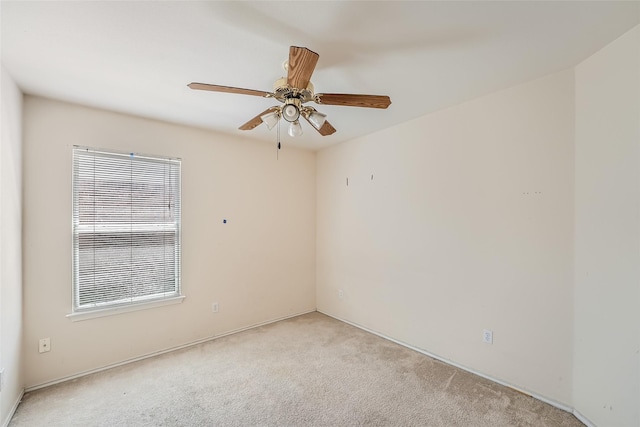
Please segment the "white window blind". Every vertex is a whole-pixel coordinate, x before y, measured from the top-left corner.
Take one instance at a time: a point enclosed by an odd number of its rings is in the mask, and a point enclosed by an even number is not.
[[[82,147],[73,147],[73,256],[74,278],[74,312],[147,302],[180,296],[180,187],[181,163],[179,159],[173,159],[98,151]]]

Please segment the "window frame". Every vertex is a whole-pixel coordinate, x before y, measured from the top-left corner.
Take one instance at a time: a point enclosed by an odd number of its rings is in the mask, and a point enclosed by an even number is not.
[[[181,238],[182,218],[181,214],[182,206],[182,161],[178,158],[125,152],[74,145],[72,149],[72,289],[71,313],[66,316],[75,321],[180,303],[186,298],[182,292],[182,245]],[[121,160],[127,158],[131,160],[130,167],[134,168],[134,159],[139,161],[169,165],[170,169],[169,175],[173,181],[170,186],[178,191],[170,211],[175,214],[175,220],[171,222],[153,222],[143,223],[133,220],[122,223],[117,222],[100,224],[96,221],[81,224],[79,209],[80,205],[79,194],[81,159],[76,160],[76,156],[91,152],[93,156],[105,159],[109,158]],[[173,238],[174,261],[170,263],[174,270],[172,292],[159,292],[127,297],[122,299],[108,301],[108,297],[103,301],[96,300],[84,305],[80,303],[81,285],[81,248],[80,237],[85,233],[99,234],[101,232],[106,236],[128,235],[148,233],[150,237],[160,233],[169,233]],[[142,249],[152,247],[153,241],[134,247]],[[167,258],[161,261],[155,260],[156,265],[166,266]],[[137,265],[134,257],[129,260],[132,267]],[[110,244],[108,236],[106,242],[102,242],[107,249]],[[122,207],[130,209],[134,206],[133,202]],[[129,288],[134,286],[132,281],[125,284]],[[95,270],[95,259],[90,270]],[[127,182],[131,185],[136,181],[131,179]],[[166,197],[166,190],[161,194]],[[145,208],[152,208],[145,204]],[[116,242],[113,247],[119,246]]]

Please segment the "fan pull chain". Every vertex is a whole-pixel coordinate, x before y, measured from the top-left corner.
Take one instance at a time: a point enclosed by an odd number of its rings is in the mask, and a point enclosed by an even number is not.
[[[279,150],[281,149],[280,134],[280,119],[277,124],[277,150],[276,152],[277,156],[276,157],[278,161],[279,159]]]

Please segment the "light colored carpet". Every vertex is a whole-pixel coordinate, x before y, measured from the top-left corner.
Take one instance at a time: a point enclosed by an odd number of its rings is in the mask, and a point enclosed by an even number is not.
[[[438,361],[319,313],[311,313],[138,362],[115,368],[26,394],[9,427],[36,426],[391,426],[533,426],[583,426],[574,416],[530,397]]]

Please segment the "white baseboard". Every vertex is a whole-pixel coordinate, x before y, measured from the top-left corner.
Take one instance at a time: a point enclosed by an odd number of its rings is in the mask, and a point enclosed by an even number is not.
[[[8,426],[20,403],[24,395],[25,391],[24,389],[20,394],[18,398],[15,402],[7,417],[4,421],[2,425],[2,427],[8,427]]]
[[[189,343],[147,354],[97,368],[85,371],[75,374],[25,388],[24,392],[29,392],[44,388],[92,374],[120,366],[139,361],[174,351],[190,347],[227,336],[266,325],[313,312],[317,310],[311,310],[285,316],[233,330],[194,341]]]
[[[573,409],[573,413],[576,418],[588,427],[596,427],[596,425],[589,420],[589,419],[584,416],[578,411],[575,409]]]
[[[595,427],[593,424],[587,423],[582,418],[577,416],[574,408],[564,404],[521,388],[504,381],[459,364],[425,350],[395,339],[373,330],[358,324],[319,310],[317,311],[321,313],[333,318],[390,341],[440,361],[491,381],[507,387],[546,403],[557,408],[575,415],[581,421],[589,427]]]

